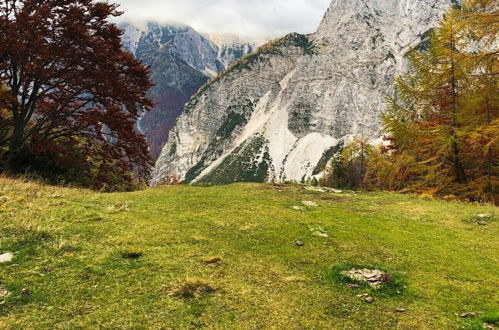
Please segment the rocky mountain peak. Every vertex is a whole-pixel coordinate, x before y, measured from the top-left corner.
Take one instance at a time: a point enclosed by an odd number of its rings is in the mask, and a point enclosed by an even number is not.
[[[123,23],[119,26],[124,32],[122,39],[122,47],[150,67],[151,77],[155,85],[150,91],[150,96],[156,104],[152,110],[142,116],[137,127],[146,135],[153,157],[157,157],[168,137],[169,131],[188,100],[206,81],[223,70],[233,61],[251,51],[251,45],[245,46],[241,43],[234,46],[228,44],[222,49],[215,43],[189,26],[178,24],[162,24],[155,22],[149,22],[145,24],[138,25]]]
[[[426,34],[454,0],[333,0],[317,32],[308,36],[293,34],[263,46],[241,60],[197,93],[175,125],[154,170],[152,183],[157,184],[165,177],[172,177],[185,182],[283,181],[292,180],[298,181],[319,175],[323,169],[319,166],[339,142],[357,135],[375,138],[379,132],[379,115],[385,107],[385,98],[393,92],[393,79],[406,69],[405,54],[424,40]]]
[[[420,42],[422,36],[430,27],[434,25],[444,11],[453,2],[450,0],[333,0],[313,38],[315,43],[323,50],[343,59],[348,58],[354,59],[367,58],[383,53],[392,53],[394,57],[399,59],[403,57],[409,48]]]

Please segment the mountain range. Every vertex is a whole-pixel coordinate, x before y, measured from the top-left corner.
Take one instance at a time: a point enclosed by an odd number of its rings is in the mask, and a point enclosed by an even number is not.
[[[276,182],[297,181],[320,175],[324,168],[320,166],[341,141],[347,141],[358,134],[373,139],[379,138],[380,126],[379,116],[385,107],[385,98],[393,93],[394,78],[407,70],[407,53],[415,47],[423,46],[428,33],[444,12],[455,1],[447,0],[333,0],[316,33],[309,35],[291,34],[265,45],[234,63],[202,87],[186,106],[173,127],[154,169],[152,183],[158,184],[168,177],[185,183],[200,182],[228,183],[238,181]]]
[[[217,44],[191,27],[183,25],[163,24],[151,22],[144,25],[139,25],[128,23],[123,23],[119,26],[124,32],[122,39],[123,48],[128,51],[150,68],[151,79],[155,85],[151,90],[149,95],[155,103],[154,108],[142,116],[138,124],[138,128],[147,138],[152,156],[156,159],[168,137],[169,132],[183,108],[185,104],[198,89],[211,78],[227,68],[230,63],[253,50],[254,46],[250,43],[231,40],[225,44],[223,40]]]

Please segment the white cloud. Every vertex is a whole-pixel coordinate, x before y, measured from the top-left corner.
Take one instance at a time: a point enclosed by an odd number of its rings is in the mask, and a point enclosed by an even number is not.
[[[113,0],[121,5],[120,9],[126,13],[119,19],[134,22],[157,21],[162,23],[173,22],[188,24],[200,32],[211,34],[232,34],[255,39],[267,39],[281,36],[290,32],[310,33],[315,31],[331,0]]]

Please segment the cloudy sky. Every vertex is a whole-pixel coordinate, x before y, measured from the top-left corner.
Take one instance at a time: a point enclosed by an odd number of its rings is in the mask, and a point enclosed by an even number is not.
[[[215,35],[231,34],[259,41],[280,36],[291,32],[310,33],[315,31],[331,0],[113,0],[121,5],[121,10],[125,12],[121,19],[137,23],[153,20],[160,22],[176,22],[190,25],[200,32]]]

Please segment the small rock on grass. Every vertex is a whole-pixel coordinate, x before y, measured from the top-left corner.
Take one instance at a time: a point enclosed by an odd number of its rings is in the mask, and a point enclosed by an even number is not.
[[[10,253],[2,253],[4,254],[0,254],[0,263],[4,263],[12,261],[14,257],[14,255]]]
[[[403,308],[397,308],[395,311],[399,313],[405,313],[407,310]]]
[[[327,232],[316,231],[311,234],[314,236],[315,236],[323,238],[328,238],[329,236]]]
[[[317,207],[320,206],[316,203],[312,201],[302,201],[302,204],[306,206],[313,207]]]
[[[468,312],[461,314],[460,317],[463,318],[472,318],[476,316],[476,313],[472,312]]]
[[[322,193],[326,192],[326,190],[322,188],[318,187],[305,187],[305,190],[318,192],[322,192]]]
[[[0,299],[5,298],[6,298],[11,295],[11,292],[10,292],[6,289],[4,287],[0,286]]]
[[[295,241],[295,245],[298,247],[303,247],[304,246],[304,242],[300,241],[296,240],[298,241]]]
[[[484,213],[480,214],[475,214],[476,217],[484,219],[482,218],[492,218],[493,216],[493,214],[491,213]]]
[[[325,192],[338,193],[338,194],[344,192],[341,190],[332,188],[322,187],[305,187],[304,189],[311,191],[325,193]]]
[[[348,287],[350,289],[357,289],[361,287],[357,284],[348,284],[347,288]]]
[[[29,296],[30,294],[30,288],[28,286],[24,286],[21,291],[21,295],[25,296]]]
[[[356,281],[366,282],[372,287],[376,289],[392,280],[391,276],[387,273],[377,269],[359,269],[353,268],[352,270],[346,271],[341,272],[342,275]]]
[[[374,302],[374,298],[369,296],[364,299],[366,301],[364,302],[370,303],[370,304]]]

